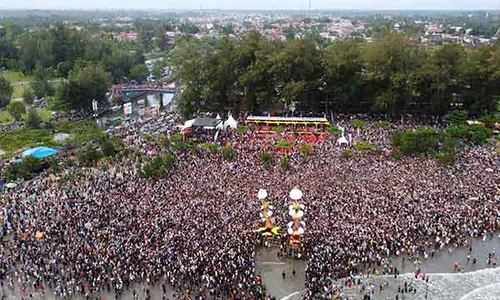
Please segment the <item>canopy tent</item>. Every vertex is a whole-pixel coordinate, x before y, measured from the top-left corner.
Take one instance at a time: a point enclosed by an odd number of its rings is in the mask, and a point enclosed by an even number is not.
[[[179,125],[180,129],[183,130],[190,128],[191,128],[195,120],[196,119],[193,119],[185,121],[184,125]]]
[[[224,128],[229,128],[227,127],[234,129],[236,129],[238,124],[238,122],[233,118],[231,114],[230,114],[228,118],[229,119],[224,122]]]
[[[205,129],[212,129],[217,128],[217,125],[223,121],[221,119],[207,118],[198,118],[196,119],[195,119],[192,125],[192,127],[201,127]]]
[[[17,184],[12,182],[10,183],[8,183],[4,186],[8,188],[13,188],[17,186]]]
[[[56,154],[60,152],[59,151],[55,149],[47,147],[37,147],[26,150],[22,153],[22,157],[32,156],[36,158],[45,158]]]
[[[337,142],[338,146],[347,146],[349,144],[346,138],[344,138],[346,137],[342,135],[341,137],[337,139]]]

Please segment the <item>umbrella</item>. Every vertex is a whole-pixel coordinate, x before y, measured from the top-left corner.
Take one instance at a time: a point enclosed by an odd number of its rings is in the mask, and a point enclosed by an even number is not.
[[[17,186],[17,184],[12,182],[11,183],[7,183],[5,186],[8,188],[13,188]]]

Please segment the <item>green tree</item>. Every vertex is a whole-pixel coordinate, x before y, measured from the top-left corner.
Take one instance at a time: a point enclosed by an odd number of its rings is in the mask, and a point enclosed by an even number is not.
[[[454,99],[453,95],[459,92],[459,78],[460,64],[463,59],[465,54],[465,50],[461,45],[455,44],[447,44],[432,51],[417,76],[420,104],[425,104],[419,108],[433,114],[442,115],[448,111]]]
[[[265,169],[269,169],[274,165],[275,159],[274,154],[273,154],[269,152],[265,151],[262,153],[261,160],[263,165]]]
[[[352,156],[353,154],[352,150],[348,149],[344,149],[346,150],[341,151],[340,156],[343,158],[348,158]]]
[[[103,139],[105,140],[101,141],[101,150],[104,156],[107,157],[111,157],[115,156],[118,152],[118,151],[113,143],[107,139]]]
[[[463,109],[467,110],[472,115],[477,116],[490,113],[495,111],[498,104],[498,99],[500,87],[500,56],[500,45],[498,43],[491,45],[483,45],[473,51],[467,51],[465,59],[463,59],[460,68],[460,77],[463,88],[461,92],[463,100]]]
[[[27,113],[26,115],[25,122],[28,127],[28,128],[35,129],[40,129],[42,120],[37,111],[35,108],[30,108]]]
[[[367,142],[362,141],[354,143],[354,147],[357,151],[364,152],[373,150],[373,146],[369,143]]]
[[[342,131],[336,126],[332,126],[327,129],[327,130],[330,134],[335,135],[341,135],[342,133]]]
[[[48,70],[40,65],[38,65],[34,71],[33,74],[33,81],[31,84],[31,89],[32,87],[34,93],[37,98],[41,98],[46,96],[50,96],[54,95],[54,90],[53,88],[48,81],[50,77]]]
[[[13,91],[13,87],[11,85],[9,81],[2,76],[0,76],[0,108],[4,107],[8,105],[11,99]]]
[[[31,88],[27,88],[25,87],[23,91],[22,97],[24,102],[28,104],[32,104],[35,99],[35,96],[32,89]]]
[[[144,178],[149,178],[153,177],[162,178],[166,178],[169,170],[175,166],[175,158],[172,153],[168,153],[161,156],[155,156],[152,160],[146,162],[143,166],[140,171],[140,176]]]
[[[94,99],[99,102],[99,107],[102,108],[107,105],[106,96],[109,85],[108,80],[109,76],[101,67],[92,65],[82,68],[84,69],[76,69],[70,72],[67,82],[63,82],[58,89],[56,95],[56,102],[60,103],[69,109],[83,109],[88,111],[92,109],[92,102]]]
[[[201,91],[205,84],[206,80],[203,79],[202,75],[205,76],[209,73],[209,68],[206,73],[201,71],[204,67],[208,50],[206,46],[202,46],[201,41],[190,39],[180,40],[177,46],[172,52],[170,59],[171,63],[174,67],[176,76],[178,76],[183,84],[186,84],[187,88],[180,99],[179,107],[181,112],[184,117],[190,117],[195,110],[196,107],[202,107],[202,96]]]
[[[157,79],[158,79],[162,78],[162,74],[165,68],[166,66],[167,68],[167,60],[165,59],[161,59],[154,62],[153,67],[151,74]]]
[[[307,158],[312,151],[313,149],[311,145],[309,144],[303,144],[300,148],[300,150],[304,157]]]
[[[226,35],[234,34],[234,26],[231,24],[228,25],[223,27],[222,28],[222,33]]]
[[[25,113],[26,113],[26,109],[25,104],[21,101],[13,101],[8,105],[7,110],[12,117],[17,121],[20,121]]]
[[[467,124],[468,112],[464,110],[454,110],[448,113],[448,123],[452,125],[463,125]]]
[[[130,73],[129,78],[138,82],[141,83],[145,81],[149,75],[149,72],[147,67],[143,64],[141,64],[134,66],[130,71]]]
[[[235,155],[234,149],[233,149],[231,145],[228,145],[222,148],[222,154],[223,158],[227,160],[231,160],[234,159]]]
[[[162,25],[158,25],[160,26],[156,26],[154,30],[154,38],[155,46],[161,50],[162,51],[166,50],[167,46],[167,40],[165,34],[165,27]]]
[[[281,167],[285,170],[289,170],[291,168],[291,164],[290,159],[288,155],[284,155],[286,156],[282,157],[281,162]]]
[[[351,121],[352,125],[356,128],[362,128],[366,127],[367,123],[366,121],[357,119],[355,119]]]
[[[42,163],[40,159],[30,155],[23,158],[22,162],[19,165],[19,176],[25,179],[30,179],[33,174],[41,171],[42,169]]]
[[[335,42],[333,45],[322,52],[321,63],[324,70],[324,87],[323,92],[326,98],[324,102],[325,105],[324,112],[339,111],[363,111],[360,101],[363,97],[362,63],[363,63],[360,50],[361,46],[361,40],[352,39]]]
[[[104,70],[110,74],[111,81],[114,83],[126,82],[130,73],[130,71],[134,64],[134,56],[132,53],[116,48],[114,48],[111,54],[102,59],[102,63]]]
[[[180,31],[184,33],[192,34],[196,34],[200,32],[199,28],[196,25],[192,24],[185,24],[181,25]]]
[[[383,113],[393,117],[397,116],[403,112],[408,110],[413,102],[416,95],[414,77],[414,73],[419,70],[425,57],[425,53],[422,47],[413,40],[408,39],[404,34],[391,34],[387,32],[381,32],[374,37],[374,42],[370,44],[366,44],[363,50],[364,71],[363,74],[367,90],[373,93],[373,104],[371,108],[373,111]]]
[[[17,67],[19,56],[19,52],[14,43],[14,42],[9,40],[5,38],[0,38],[0,68],[12,69],[13,67]]]
[[[102,156],[102,153],[96,150],[93,146],[87,146],[80,149],[77,154],[78,159],[81,164],[86,167],[90,167],[94,166],[95,162],[99,160]]]
[[[50,160],[50,171],[55,174],[56,174],[61,172],[61,168],[60,163],[58,159],[55,158]]]

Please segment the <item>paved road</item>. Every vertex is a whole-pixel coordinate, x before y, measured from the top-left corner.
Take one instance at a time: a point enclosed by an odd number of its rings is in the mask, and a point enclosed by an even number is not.
[[[11,85],[16,86],[22,86],[30,84],[33,81],[27,81],[23,82],[15,82],[11,83]],[[48,83],[58,83],[64,80],[64,81],[67,79],[55,79],[53,80],[48,80]]]
[[[305,260],[282,259],[281,260],[277,258],[278,249],[274,248],[261,248],[256,255],[256,266],[257,270],[261,275],[264,283],[267,289],[268,293],[274,296],[278,299],[286,299],[290,300],[301,299],[301,293],[305,288],[304,284],[305,280],[305,274],[304,270],[307,263]],[[282,271],[285,271],[286,275],[285,279],[282,279]],[[291,275],[294,268],[296,272],[295,277]]]

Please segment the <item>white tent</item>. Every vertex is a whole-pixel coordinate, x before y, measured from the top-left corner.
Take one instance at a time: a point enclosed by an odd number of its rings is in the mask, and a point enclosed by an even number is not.
[[[338,138],[337,142],[338,146],[348,146],[348,142],[346,138],[344,138],[346,137],[342,135],[340,138]]]
[[[181,128],[181,130],[184,130],[188,128],[192,127],[192,126],[195,121],[195,119],[193,119],[185,121],[184,125]]]
[[[17,186],[17,184],[12,182],[11,183],[7,183],[5,186],[8,188],[13,188]]]
[[[238,124],[238,122],[233,118],[231,114],[230,114],[228,118],[229,119],[224,122],[224,128],[228,128],[229,127],[233,129],[236,129]]]
[[[221,130],[224,129],[224,122],[220,122],[216,127],[217,130]],[[218,116],[216,116],[220,118],[219,119],[221,118]]]

